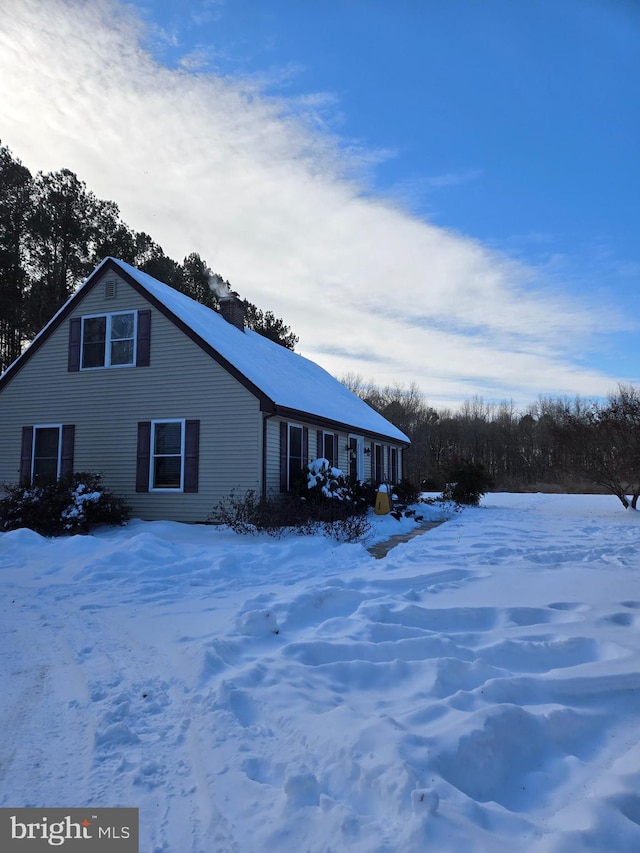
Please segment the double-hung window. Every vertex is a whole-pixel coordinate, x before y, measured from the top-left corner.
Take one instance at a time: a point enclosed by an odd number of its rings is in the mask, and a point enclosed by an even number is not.
[[[335,452],[337,444],[334,434],[329,432],[323,432],[323,457],[328,460],[330,466],[337,466],[338,462]]]
[[[124,367],[148,367],[151,362],[151,309],[133,311],[123,311],[72,317],[69,322],[68,371],[89,370]]]
[[[120,312],[94,316],[82,317],[81,369],[134,366],[135,362],[137,316],[135,312]]]
[[[199,487],[199,463],[200,421],[196,419],[165,418],[152,421],[138,421],[138,430],[136,472],[136,492],[173,492],[196,493]]]
[[[338,466],[338,437],[336,433],[317,430],[317,457],[326,459],[330,466]]]
[[[34,427],[33,436],[31,474],[31,481],[36,485],[41,485],[55,483],[60,474],[61,456],[61,435],[62,427],[58,425]]]
[[[288,465],[288,488],[291,489],[292,485],[300,478],[303,466],[303,427],[289,423],[289,442]]]
[[[182,491],[184,476],[184,443],[185,439],[184,420],[168,420],[164,421],[153,421],[151,425],[151,444],[150,489],[155,490],[167,490]]]
[[[288,492],[300,478],[303,468],[308,462],[308,454],[309,434],[308,427],[282,421],[280,425],[280,492]]]
[[[349,475],[349,479],[352,484],[361,481],[363,478],[364,460],[363,455],[364,453],[363,442],[361,438],[351,434],[348,438],[348,443]]]
[[[389,447],[389,476],[391,483],[396,484],[398,483],[398,449],[394,447]]]
[[[373,471],[373,479],[375,485],[380,485],[385,481],[384,462],[384,447],[380,444],[376,443],[374,446]]]
[[[25,485],[29,484],[42,485],[54,483],[57,479],[71,475],[73,471],[74,457],[75,425],[70,424],[45,424],[22,426],[20,465],[20,482]]]

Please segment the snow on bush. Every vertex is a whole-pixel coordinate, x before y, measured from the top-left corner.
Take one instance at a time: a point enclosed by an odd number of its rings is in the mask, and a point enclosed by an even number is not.
[[[123,524],[129,517],[129,509],[124,500],[105,490],[99,474],[83,472],[43,485],[3,485],[7,496],[0,501],[0,531],[28,528],[46,536],[52,536],[70,533],[86,532],[98,524]]]
[[[307,487],[309,491],[319,497],[341,500],[351,500],[351,489],[343,473],[339,468],[333,467],[327,459],[320,457],[310,462],[307,467]]]
[[[93,491],[84,483],[79,483],[75,489],[70,493],[71,504],[61,511],[61,517],[65,522],[65,528],[70,529],[74,523],[86,520],[86,510],[85,506],[88,502],[96,504],[102,499],[102,492],[98,491]]]

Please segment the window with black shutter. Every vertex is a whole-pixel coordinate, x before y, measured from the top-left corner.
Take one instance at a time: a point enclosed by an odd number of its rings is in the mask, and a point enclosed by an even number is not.
[[[69,326],[68,371],[73,371],[142,366],[150,366],[151,310],[124,311],[70,318]]]
[[[136,492],[159,491],[171,491],[193,493],[198,491],[200,420],[168,419],[142,422],[138,423],[138,442],[136,472]]]
[[[61,477],[70,476],[73,472],[75,428],[73,425],[45,424],[22,427],[22,438],[20,474],[21,483],[39,485],[51,484]]]
[[[384,482],[384,458],[382,445],[376,443],[374,446],[374,459],[373,476],[374,484],[378,485]]]
[[[280,426],[280,491],[285,492],[290,491],[292,487],[300,478],[303,469],[308,463],[308,428],[297,424],[282,422]]]

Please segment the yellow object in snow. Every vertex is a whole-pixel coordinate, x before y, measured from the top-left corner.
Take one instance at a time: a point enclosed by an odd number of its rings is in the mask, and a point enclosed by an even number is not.
[[[390,494],[387,485],[383,485],[379,487],[376,497],[374,512],[377,515],[381,515],[388,514],[391,509]]]

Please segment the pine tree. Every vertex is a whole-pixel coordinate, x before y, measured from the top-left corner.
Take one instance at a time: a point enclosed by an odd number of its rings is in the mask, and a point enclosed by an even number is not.
[[[28,221],[32,208],[32,189],[33,183],[31,173],[14,157],[9,149],[0,145],[0,373],[19,356],[26,336],[24,326],[24,294],[28,278],[25,261],[28,238]]]

